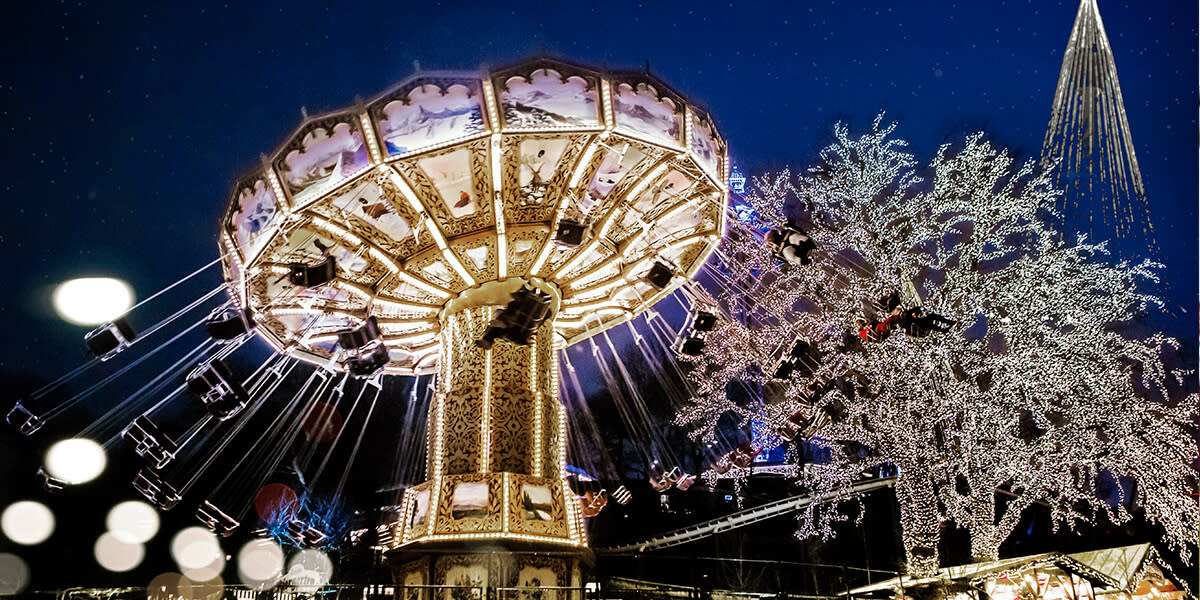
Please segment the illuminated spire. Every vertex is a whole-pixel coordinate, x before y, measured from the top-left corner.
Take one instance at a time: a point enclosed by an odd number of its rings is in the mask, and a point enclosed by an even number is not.
[[[1135,154],[1112,51],[1095,0],[1081,0],[1073,28],[1065,52],[1042,152],[1043,161],[1060,160],[1056,182],[1065,192],[1056,207],[1068,221],[1086,215],[1088,235],[1098,241],[1114,237],[1142,236],[1151,252],[1156,248],[1153,226],[1150,221],[1143,183]]]

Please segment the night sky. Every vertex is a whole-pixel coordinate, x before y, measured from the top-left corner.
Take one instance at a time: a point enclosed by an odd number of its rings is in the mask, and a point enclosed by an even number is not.
[[[6,136],[0,245],[6,253],[6,300],[0,304],[0,324],[10,337],[0,350],[0,374],[7,380],[4,408],[36,379],[50,379],[80,363],[82,328],[58,322],[47,302],[53,284],[76,276],[107,275],[128,279],[141,299],[216,257],[216,227],[234,181],[282,143],[301,121],[301,106],[313,115],[373,97],[420,66],[427,70],[498,66],[543,53],[590,65],[649,69],[695,102],[710,109],[739,169],[750,176],[768,168],[809,166],[839,120],[862,133],[882,109],[923,164],[933,159],[939,145],[980,129],[1023,159],[1039,155],[1062,58],[1077,6],[1075,1],[923,2],[713,3],[610,2],[592,7],[550,3],[357,3],[334,9],[294,2],[279,6],[203,3],[144,8],[98,3],[22,3],[8,9],[0,27],[5,66],[0,71],[0,131]],[[1196,346],[1197,232],[1197,6],[1195,2],[1102,0],[1099,5],[1114,52],[1129,121],[1166,270],[1170,334]],[[8,478],[37,469],[37,454],[5,431],[2,475]],[[108,505],[59,516],[59,529],[94,530]],[[60,556],[81,573],[92,573],[91,538],[80,533],[76,549]],[[53,587],[61,562],[30,558],[37,586]],[[0,485],[0,505],[38,493],[11,479]],[[220,283],[215,269],[182,291],[194,297]],[[156,572],[142,568],[127,577],[139,586]],[[0,552],[27,552],[0,539]],[[167,536],[161,533],[149,551],[165,549]],[[72,542],[68,531],[51,541]]]

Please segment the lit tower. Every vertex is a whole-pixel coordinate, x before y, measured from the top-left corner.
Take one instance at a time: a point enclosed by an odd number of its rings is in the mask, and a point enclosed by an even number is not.
[[[1101,240],[1111,237],[1143,236],[1148,247],[1155,248],[1154,234],[1121,93],[1113,55],[1095,0],[1081,0],[1072,31],[1066,48],[1043,147],[1043,161],[1060,160],[1057,173],[1057,183],[1065,192],[1057,207],[1067,219],[1086,215],[1089,234]]]
[[[556,350],[633,318],[680,285],[704,263],[722,235],[726,204],[726,148],[708,116],[644,72],[603,72],[557,61],[536,60],[482,73],[419,73],[368,103],[306,120],[287,142],[237,185],[223,224],[221,242],[230,294],[255,317],[258,333],[282,354],[363,376],[437,374],[437,388],[428,417],[426,482],[405,491],[399,520],[390,526],[390,555],[398,583],[412,585],[577,586],[588,543],[579,505],[564,480],[565,411],[558,398]]]

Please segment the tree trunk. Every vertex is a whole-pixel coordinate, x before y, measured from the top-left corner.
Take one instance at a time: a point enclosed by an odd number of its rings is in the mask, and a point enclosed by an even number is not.
[[[940,533],[940,520],[933,488],[930,480],[910,470],[901,470],[901,476],[896,479],[895,489],[899,503],[902,533],[906,556],[906,571],[908,575],[916,577],[926,577],[935,575],[939,565],[938,544]]]
[[[999,546],[1004,540],[995,522],[996,498],[995,493],[990,487],[985,490],[973,491],[973,496],[971,500],[971,522],[969,526],[972,559],[976,563],[998,560],[999,556]]]

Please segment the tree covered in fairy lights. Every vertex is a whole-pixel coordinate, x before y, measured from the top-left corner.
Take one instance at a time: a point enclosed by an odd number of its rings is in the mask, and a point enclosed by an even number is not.
[[[925,172],[880,116],[870,133],[854,138],[839,124],[818,165],[798,177],[785,172],[756,178],[748,199],[756,214],[731,227],[708,273],[710,299],[724,317],[710,334],[702,356],[689,357],[695,395],[676,421],[711,442],[722,415],[779,425],[789,418],[808,423],[812,442],[829,449],[829,462],[795,472],[802,486],[843,499],[831,509],[813,504],[800,517],[799,536],[832,535],[831,523],[846,517],[847,488],[867,469],[890,464],[899,470],[895,483],[909,573],[929,574],[938,567],[937,543],[942,522],[951,521],[968,530],[975,560],[993,560],[1027,506],[1048,504],[1057,525],[1073,526],[1106,515],[1118,524],[1132,518],[1124,499],[1101,498],[1096,486],[1112,478],[1136,481],[1136,507],[1164,530],[1164,541],[1187,562],[1191,560],[1200,513],[1189,492],[1196,490],[1196,396],[1184,370],[1170,364],[1178,342],[1160,334],[1139,333],[1138,319],[1162,306],[1158,299],[1139,290],[1158,281],[1159,263],[1112,263],[1104,246],[1082,238],[1066,242],[1046,224],[1058,193],[1048,172],[1022,164],[978,134],[942,147]],[[948,332],[916,337],[897,330],[881,342],[860,341],[852,324],[857,317],[886,317],[882,299],[898,291],[905,307],[918,306],[956,321]],[[800,266],[774,259],[762,232],[788,222],[788,212],[818,245],[815,264]],[[819,364],[776,380],[776,365],[799,338],[819,352]],[[742,385],[761,401],[735,401],[727,386]]]

